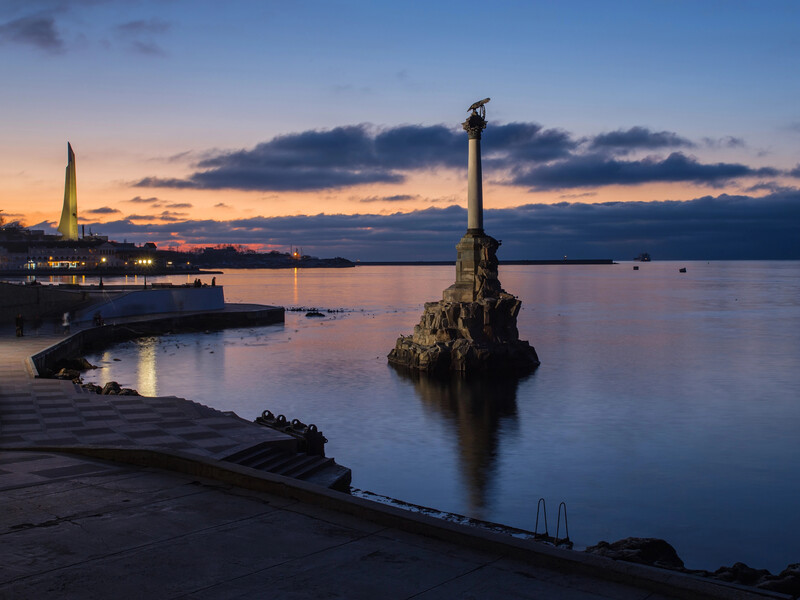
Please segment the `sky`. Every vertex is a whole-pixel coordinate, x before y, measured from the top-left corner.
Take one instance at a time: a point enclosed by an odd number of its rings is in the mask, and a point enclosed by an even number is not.
[[[79,226],[114,239],[181,248],[231,243],[269,251],[301,246],[306,254],[366,260],[444,260],[454,258],[454,246],[466,229],[467,135],[460,127],[472,102],[489,96],[482,144],[485,230],[502,241],[499,259],[606,258],[625,260],[647,251],[656,259],[800,259],[800,2],[743,0],[422,2],[213,0],[0,0],[0,217],[52,232],[61,214],[68,141],[76,153]]]

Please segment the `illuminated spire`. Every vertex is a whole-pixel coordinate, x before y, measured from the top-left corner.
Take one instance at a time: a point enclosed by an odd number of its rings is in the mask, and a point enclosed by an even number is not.
[[[67,240],[78,240],[77,211],[76,173],[75,166],[75,155],[68,141],[68,163],[66,169],[64,200],[62,212],[58,230],[62,235],[62,239]]]

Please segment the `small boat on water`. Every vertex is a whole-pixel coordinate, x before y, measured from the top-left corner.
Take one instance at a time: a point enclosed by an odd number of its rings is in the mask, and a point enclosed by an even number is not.
[[[679,269],[679,272],[682,273],[686,273],[687,271],[688,270],[684,267],[683,267]]]
[[[632,260],[635,260],[633,261],[646,262],[650,262],[651,258],[649,254],[645,252],[640,254]]]

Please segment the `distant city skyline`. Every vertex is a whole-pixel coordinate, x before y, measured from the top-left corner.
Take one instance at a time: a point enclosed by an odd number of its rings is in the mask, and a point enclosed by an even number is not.
[[[467,136],[459,126],[472,102],[490,96],[483,142],[485,228],[502,241],[500,259],[576,257],[627,259],[646,251],[659,259],[800,258],[800,103],[800,5],[794,2],[615,2],[512,3],[442,2],[422,4],[236,2],[222,6],[211,2],[16,0],[0,4],[0,100],[0,216],[55,232],[63,200],[66,143],[76,151],[79,225],[115,239],[173,245],[247,244],[266,250],[301,246],[309,254],[365,260],[449,260],[465,228]]]

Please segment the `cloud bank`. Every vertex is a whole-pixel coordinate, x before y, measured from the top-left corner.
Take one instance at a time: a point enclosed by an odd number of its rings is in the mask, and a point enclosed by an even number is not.
[[[485,210],[486,232],[504,241],[500,253],[501,259],[552,259],[561,257],[630,259],[641,252],[649,252],[657,259],[800,259],[800,245],[796,233],[800,217],[800,189],[790,188],[761,197],[734,195],[705,196],[691,201],[531,204],[513,208]],[[466,229],[466,212],[462,207],[451,206],[387,215],[331,215],[259,217],[226,221],[208,220],[172,220],[167,223],[135,224],[141,215],[91,226],[116,239],[167,242],[175,239],[201,245],[222,243],[274,245],[280,247],[300,244],[307,252],[321,256],[337,256],[366,260],[453,260],[455,245]]]
[[[465,132],[440,125],[429,126],[411,125],[383,128],[363,124],[281,135],[246,150],[205,153],[208,157],[194,164],[195,171],[185,178],[145,177],[133,183],[134,187],[287,192],[331,190],[363,184],[403,183],[411,172],[440,169],[466,169]],[[774,168],[755,168],[739,163],[705,163],[681,150],[698,147],[696,143],[673,132],[652,130],[639,126],[580,139],[561,129],[546,129],[539,124],[515,122],[491,126],[483,134],[482,151],[485,168],[499,174],[498,181],[536,191],[587,188],[614,185],[630,186],[650,183],[683,182],[699,185],[720,186],[746,177],[773,177],[786,173]]]

